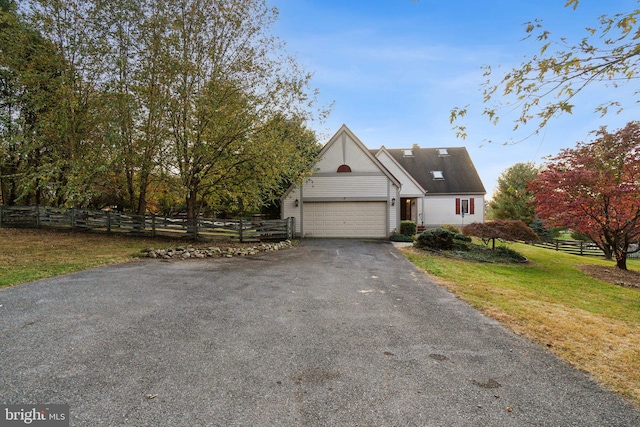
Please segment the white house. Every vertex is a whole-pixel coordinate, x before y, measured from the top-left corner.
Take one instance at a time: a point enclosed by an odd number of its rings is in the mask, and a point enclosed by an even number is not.
[[[321,150],[309,177],[300,185],[290,187],[281,198],[281,214],[283,218],[294,217],[296,221],[296,234],[305,237],[329,237],[386,238],[399,229],[401,220],[413,220],[420,226],[428,227],[449,224],[459,225],[483,221],[485,190],[465,148],[433,148],[389,149],[369,150],[347,126],[343,125]]]

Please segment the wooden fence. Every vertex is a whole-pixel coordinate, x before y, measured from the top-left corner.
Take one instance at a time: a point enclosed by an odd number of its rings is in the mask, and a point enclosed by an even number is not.
[[[560,240],[556,239],[546,242],[544,241],[524,242],[534,246],[546,248],[582,256],[590,256],[603,257],[604,253],[595,243],[575,240]],[[638,249],[637,245],[634,244],[629,246],[627,257],[629,259],[636,259],[640,258],[640,252]]]
[[[98,211],[72,208],[67,209],[38,206],[23,207],[9,206],[0,206],[0,228],[47,228],[70,229],[78,231],[94,231],[112,233],[125,233],[155,237],[157,236],[226,239],[238,240],[242,242],[278,239],[292,239],[295,235],[295,217],[282,220],[266,220],[260,219],[244,220],[240,219],[234,220],[211,218],[198,218],[195,222],[195,227],[190,227],[187,218],[157,216],[153,215],[138,215],[109,211]]]
[[[529,244],[540,247],[582,256],[595,256],[600,257],[605,256],[603,252],[595,243],[575,240],[561,240],[555,239],[550,241],[546,241],[526,242]]]

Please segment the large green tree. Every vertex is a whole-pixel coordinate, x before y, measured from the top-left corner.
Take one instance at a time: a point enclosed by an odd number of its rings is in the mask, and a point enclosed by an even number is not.
[[[309,118],[308,108],[311,101],[307,88],[310,76],[299,68],[294,59],[286,55],[280,42],[268,32],[276,17],[276,10],[268,8],[263,0],[180,0],[171,3],[168,12],[172,17],[168,51],[170,91],[169,110],[173,158],[184,188],[187,215],[190,220],[190,232],[195,232],[195,220],[205,200],[224,196],[250,200],[247,196],[258,192],[267,192],[278,186],[282,172],[288,169],[287,163],[305,155],[306,151],[290,150],[273,126],[278,117]]]
[[[22,12],[36,36],[43,40],[57,60],[55,78],[42,79],[57,83],[47,100],[40,103],[48,114],[39,119],[37,131],[17,131],[26,121],[5,124],[2,132],[15,136],[11,146],[3,144],[1,157],[20,159],[20,171],[11,170],[3,176],[23,176],[20,186],[47,191],[51,204],[69,206],[123,205],[137,213],[146,213],[151,197],[153,206],[168,209],[167,203],[179,192],[187,208],[188,216],[193,221],[204,206],[233,205],[236,210],[255,209],[272,200],[280,187],[300,175],[309,165],[318,145],[306,122],[319,116],[312,112],[315,94],[308,88],[309,76],[284,49],[284,44],[269,32],[278,12],[261,0],[116,0],[109,2],[98,0],[25,0]],[[3,117],[16,117],[14,105],[24,87],[25,70],[11,63],[0,71],[15,71],[6,82],[11,84]],[[1,33],[11,46],[20,46],[13,31]],[[46,154],[46,159],[34,166],[24,162]],[[11,58],[25,57],[18,49]],[[20,155],[10,157],[7,147]],[[19,111],[29,112],[22,103]],[[11,164],[3,159],[3,168]],[[36,64],[49,64],[39,59]]]
[[[61,86],[60,78],[64,64],[54,45],[41,35],[18,15],[15,2],[8,0],[1,0],[0,5],[0,198],[2,203],[10,205],[18,203],[29,204],[39,204],[44,202],[47,196],[43,183],[47,181],[44,169],[50,164],[54,157],[47,142],[55,126],[55,120]]]
[[[532,204],[535,195],[527,188],[528,184],[538,175],[538,169],[532,161],[526,163],[518,163],[512,166],[503,172],[498,179],[498,186],[489,204],[491,213],[493,219],[506,220],[520,220],[527,224],[531,224],[535,217],[535,208]]]
[[[491,65],[485,66],[484,107],[482,114],[495,124],[504,113],[517,111],[513,124],[514,131],[530,123],[534,127],[527,135],[537,134],[554,117],[566,113],[572,113],[575,106],[575,98],[586,88],[595,84],[604,84],[612,88],[638,79],[640,51],[640,28],[638,22],[640,9],[634,9],[624,13],[601,16],[588,27],[583,38],[572,44],[565,37],[556,37],[538,20],[527,23],[527,39],[534,39],[539,45],[537,54],[527,58],[518,66],[504,73],[496,73]],[[468,131],[462,121],[469,111],[468,106],[451,110],[451,120],[456,126],[458,136],[466,137]],[[604,116],[611,108],[618,110],[623,107],[619,99],[602,99],[596,111]],[[565,7],[579,8],[579,0],[566,0]],[[631,92],[637,97],[637,88],[633,85],[630,90],[626,86],[624,96]]]
[[[62,62],[59,79],[59,86],[55,94],[55,103],[46,132],[46,149],[50,154],[49,161],[35,172],[34,181],[52,193],[53,203],[62,206],[87,206],[108,185],[106,177],[110,172],[109,148],[101,134],[104,104],[100,90],[100,84],[103,77],[102,58],[96,54],[95,41],[99,39],[96,25],[95,4],[80,0],[25,0],[23,12],[27,16],[32,27],[43,37],[52,43]]]

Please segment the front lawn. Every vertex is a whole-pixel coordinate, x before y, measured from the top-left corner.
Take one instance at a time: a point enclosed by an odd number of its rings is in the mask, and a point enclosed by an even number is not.
[[[115,235],[83,233],[75,233],[67,231],[45,230],[13,229],[2,228],[0,232],[0,288],[39,279],[82,270],[102,265],[126,261],[136,258],[145,247],[157,245],[160,240],[156,240]]]
[[[510,244],[509,247],[524,255],[530,262],[513,264],[484,263],[451,258],[413,248],[405,248],[404,253],[415,264],[463,299],[486,314],[499,320],[516,332],[536,341],[578,368],[592,374],[600,383],[630,399],[640,407],[640,289],[622,286],[589,276],[586,272],[591,270],[580,267],[586,264],[615,269],[615,262],[577,256],[521,244]],[[631,259],[628,264],[631,269],[640,269],[640,262]]]

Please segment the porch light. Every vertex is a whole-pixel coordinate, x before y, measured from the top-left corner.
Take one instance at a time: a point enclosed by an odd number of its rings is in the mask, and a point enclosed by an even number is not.
[[[395,206],[396,200],[395,196],[394,198],[391,199],[391,205],[394,206]]]
[[[299,201],[297,198],[294,203],[296,208],[297,207],[299,206]]]

